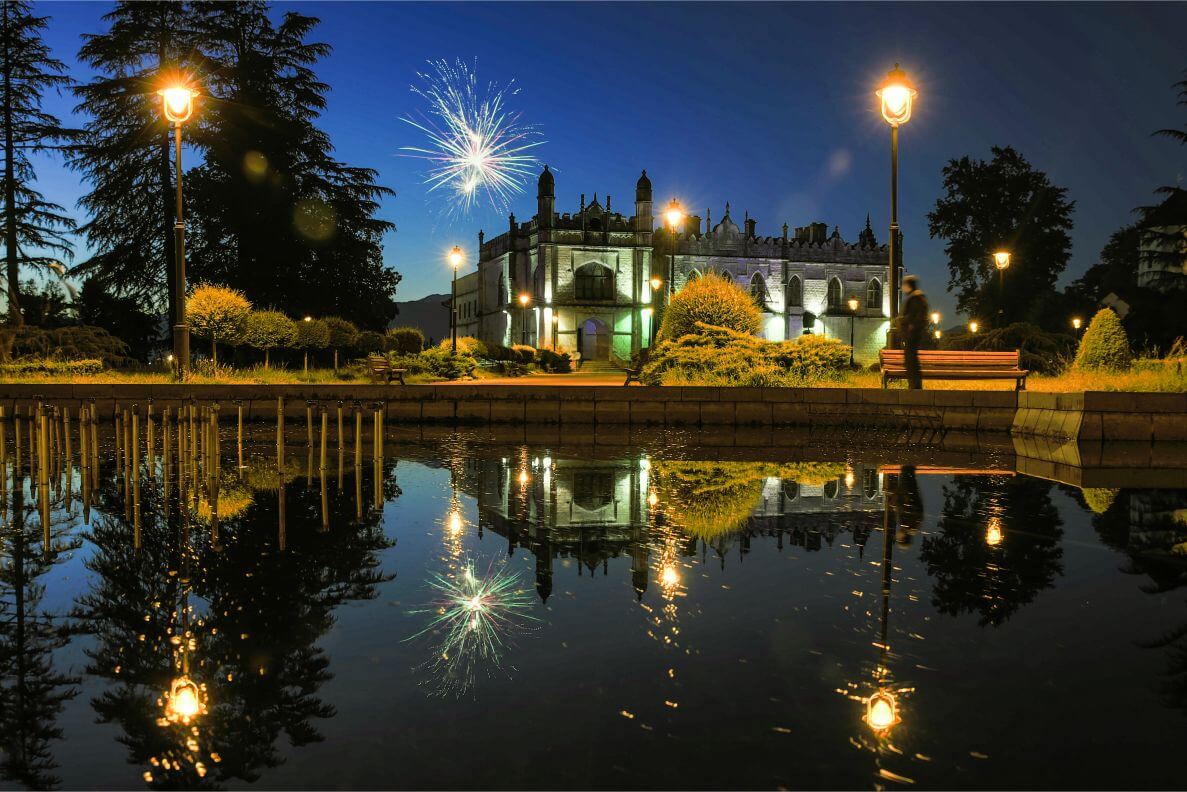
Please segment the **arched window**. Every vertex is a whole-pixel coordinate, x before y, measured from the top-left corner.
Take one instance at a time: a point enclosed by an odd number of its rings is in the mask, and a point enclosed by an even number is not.
[[[803,303],[803,291],[801,279],[794,274],[789,280],[787,286],[787,303],[789,307],[802,307]]]
[[[614,275],[610,269],[597,263],[590,263],[578,269],[575,278],[575,295],[577,300],[612,300],[614,296]]]
[[[766,310],[768,298],[768,294],[765,280],[761,273],[755,272],[752,276],[750,282],[750,294],[757,306],[761,309]]]
[[[691,282],[691,281],[699,279],[701,275],[700,271],[696,269],[692,269],[688,275],[687,280]]]
[[[824,496],[829,499],[835,499],[839,492],[839,484],[837,480],[832,480],[824,483],[823,492]]]
[[[842,285],[840,279],[836,277],[832,277],[829,281],[827,289],[827,308],[830,310],[839,310],[842,306]]]
[[[870,280],[867,286],[866,306],[867,311],[882,313],[882,286],[878,279],[875,278]]]
[[[533,289],[537,298],[543,298],[545,291],[545,269],[542,264],[537,266],[533,275]]]
[[[797,482],[790,480],[785,480],[782,484],[782,491],[785,498],[789,501],[793,501],[799,496],[799,485]]]
[[[864,494],[867,499],[873,499],[878,495],[879,487],[878,474],[876,468],[871,467],[864,470],[864,483],[863,488]]]

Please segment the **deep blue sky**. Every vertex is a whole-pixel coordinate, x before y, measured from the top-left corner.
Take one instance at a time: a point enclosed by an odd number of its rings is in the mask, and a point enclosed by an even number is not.
[[[400,300],[449,290],[443,252],[456,243],[472,254],[479,227],[494,235],[507,228],[505,214],[485,210],[459,222],[443,219],[420,180],[424,163],[398,155],[400,146],[419,143],[418,132],[398,119],[421,106],[408,88],[428,58],[477,58],[479,80],[516,81],[521,91],[512,104],[544,132],[538,155],[555,169],[559,211],[576,210],[579,192],[613,195],[617,209],[629,212],[639,169],[649,170],[659,204],[675,196],[700,214],[708,206],[717,220],[727,199],[738,218],[748,209],[764,235],[820,219],[854,240],[869,211],[880,242],[888,236],[888,130],[878,114],[872,90],[895,60],[903,63],[921,90],[915,116],[901,134],[900,212],[908,270],[920,273],[934,300],[951,309],[942,241],[927,239],[926,214],[940,193],[941,169],[947,159],[967,154],[988,158],[990,145],[1012,145],[1076,200],[1073,258],[1065,282],[1092,264],[1111,231],[1131,220],[1133,207],[1150,203],[1155,187],[1181,180],[1187,169],[1187,148],[1149,133],[1187,120],[1171,86],[1187,69],[1181,34],[1187,27],[1185,4],[646,4],[412,4],[343,2],[284,4],[323,19],[316,34],[335,49],[317,70],[332,89],[322,123],[345,162],[379,168],[382,182],[398,191],[381,209],[399,228],[385,242],[385,261],[403,274]],[[39,3],[39,12],[50,15],[49,44],[80,79],[88,76],[75,62],[80,33],[99,31],[108,3]],[[50,161],[39,171],[46,196],[71,207],[82,193],[77,176]],[[511,207],[522,220],[535,213],[534,183]],[[50,107],[66,116],[74,100],[54,98]]]

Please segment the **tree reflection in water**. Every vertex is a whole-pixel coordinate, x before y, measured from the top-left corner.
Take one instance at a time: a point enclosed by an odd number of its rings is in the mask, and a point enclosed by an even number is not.
[[[1023,605],[1032,602],[1040,591],[1052,587],[1057,576],[1062,575],[1062,520],[1050,496],[1052,483],[1022,476],[962,476],[943,488],[944,500],[937,533],[923,539],[920,556],[934,580],[932,602],[939,611],[955,616],[964,613],[978,613],[980,625],[1001,625]]]
[[[213,788],[234,779],[251,782],[284,760],[274,743],[283,732],[296,747],[322,739],[314,722],[334,715],[334,709],[318,697],[319,688],[332,677],[329,658],[316,643],[333,626],[333,610],[344,602],[374,598],[385,577],[376,554],[392,546],[382,529],[382,511],[364,503],[359,521],[351,490],[329,500],[328,533],[313,528],[323,524],[321,494],[300,484],[271,482],[272,496],[257,491],[252,504],[219,525],[219,544],[212,543],[209,525],[181,518],[176,497],[166,507],[158,488],[148,487],[142,502],[140,550],[133,549],[132,527],[117,504],[123,493],[108,479],[101,493],[103,514],[88,537],[96,549],[87,565],[96,576],[95,586],[78,600],[77,618],[96,638],[87,673],[112,680],[113,685],[92,702],[101,721],[120,724],[130,763],[145,768],[145,779],[155,788]],[[197,684],[206,686],[208,712],[192,725],[163,722],[161,697],[175,674],[178,646],[189,653],[189,674]],[[178,606],[187,594],[187,579],[194,608],[190,638],[177,636]],[[385,465],[382,487],[385,500],[398,498],[394,462]],[[291,528],[283,535],[278,528],[284,508]]]
[[[52,742],[62,738],[62,731],[55,723],[66,702],[75,697],[79,680],[54,669],[53,652],[67,644],[71,631],[60,617],[41,608],[46,586],[37,581],[67,554],[80,546],[79,540],[65,538],[74,522],[73,511],[60,509],[63,499],[62,485],[72,486],[73,467],[57,468],[57,492],[53,494],[48,546],[37,506],[37,481],[24,475],[18,450],[12,468],[11,489],[0,512],[3,527],[0,531],[0,721],[1,777],[29,788],[42,789],[54,787],[60,782],[54,774],[57,764],[51,753]],[[0,476],[8,478],[6,465]]]
[[[1104,543],[1128,555],[1128,563],[1121,569],[1128,574],[1147,576],[1150,581],[1140,586],[1142,591],[1160,597],[1187,585],[1187,496],[1182,490],[1123,490],[1102,509],[1094,509],[1093,526]],[[1139,646],[1166,650],[1166,662],[1160,687],[1166,705],[1187,713],[1187,623],[1182,623],[1153,638],[1139,641]]]

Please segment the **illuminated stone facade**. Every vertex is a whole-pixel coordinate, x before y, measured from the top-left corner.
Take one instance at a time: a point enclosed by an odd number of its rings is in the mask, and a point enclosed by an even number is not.
[[[546,167],[538,181],[538,212],[531,220],[520,224],[512,214],[507,232],[488,240],[480,231],[478,269],[458,280],[459,333],[502,345],[523,344],[561,350],[584,360],[622,360],[651,342],[653,297],[649,281],[655,275],[678,291],[691,279],[708,272],[726,274],[751,293],[764,312],[763,336],[777,341],[813,332],[850,341],[851,322],[858,360],[871,363],[884,343],[888,327],[887,248],[878,244],[868,221],[853,244],[819,222],[791,231],[785,223],[778,236],[758,236],[756,221],[747,215],[739,227],[727,203],[722,219],[713,226],[710,215],[689,215],[675,235],[655,226],[652,184],[645,173],[637,180],[633,215],[613,212],[610,196],[587,204],[582,194],[577,213],[557,213],[553,173]],[[846,307],[851,296],[861,303],[855,315]],[[521,294],[529,297],[525,308],[519,300]]]

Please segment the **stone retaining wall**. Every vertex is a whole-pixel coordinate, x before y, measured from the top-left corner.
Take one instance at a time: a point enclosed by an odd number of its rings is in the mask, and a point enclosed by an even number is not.
[[[448,385],[328,385],[26,384],[0,385],[0,403],[9,414],[18,403],[25,409],[39,399],[74,406],[93,403],[101,416],[109,417],[117,407],[156,405],[157,409],[191,399],[204,403],[219,402],[229,417],[239,401],[250,419],[274,418],[278,397],[283,397],[287,416],[303,416],[309,403],[330,407],[383,404],[388,425],[447,423],[546,425],[585,427],[659,426],[686,427],[746,427],[755,426],[872,427],[897,430],[991,432],[1084,440],[1187,441],[1187,394],[1086,392],[1061,394],[1003,391],[828,388],[771,388]]]

